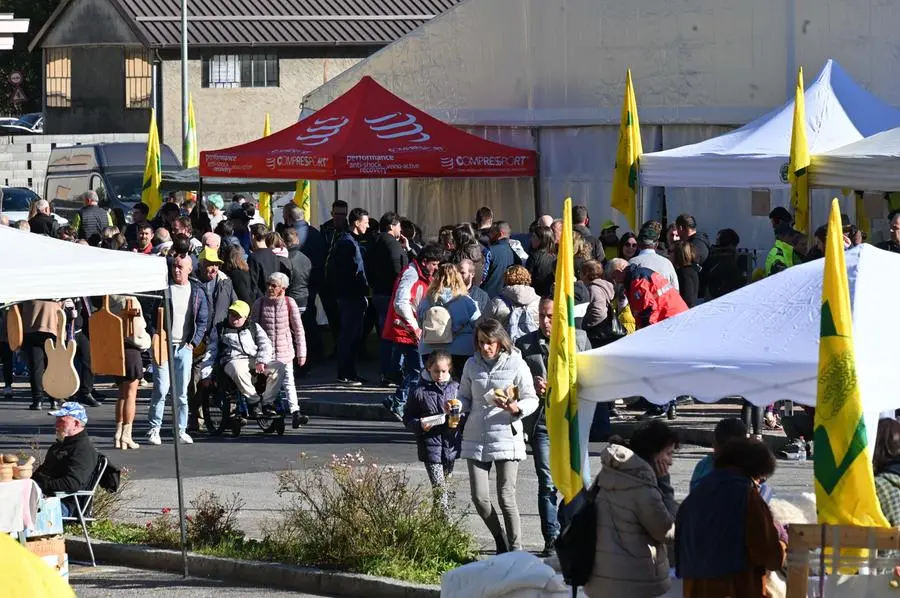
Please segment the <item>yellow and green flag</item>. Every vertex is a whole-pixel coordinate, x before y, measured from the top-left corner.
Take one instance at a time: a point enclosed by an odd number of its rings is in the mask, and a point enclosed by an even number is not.
[[[184,148],[185,148],[185,159],[184,164],[185,168],[193,168],[199,166],[199,151],[197,131],[192,95],[189,95],[188,112],[188,127],[186,132]]]
[[[850,298],[844,251],[839,200],[833,199],[827,230],[822,299],[817,394],[814,428],[814,467],[817,508],[819,523],[885,527],[890,526],[881,511],[875,491],[873,467],[867,448],[868,439],[855,366]]]
[[[311,218],[311,208],[310,201],[311,195],[310,180],[298,180],[296,186],[293,201],[303,211],[305,220],[309,222]]]
[[[574,306],[574,272],[571,198],[566,198],[563,208],[563,227],[558,248],[554,295],[554,307],[548,367],[548,386],[545,395],[546,419],[550,445],[550,468],[553,481],[563,496],[565,504],[571,501],[584,487],[582,475],[582,451],[579,437]]]
[[[809,220],[808,170],[810,163],[810,159],[806,131],[805,103],[803,73],[802,66],[798,73],[798,79],[795,91],[795,101],[788,172],[788,181],[791,187],[790,201],[794,211],[795,228],[802,233],[808,232]]]
[[[269,193],[264,192],[259,194],[258,208],[261,216],[265,222],[267,228],[271,228],[271,197]],[[263,137],[266,137],[270,135],[270,117],[269,113],[266,113],[264,127]]]
[[[626,217],[631,230],[637,230],[636,223],[639,161],[642,153],[642,145],[636,101],[630,69],[628,69],[626,75],[626,82],[624,99],[622,109],[619,136],[613,178],[611,201],[611,206]]]
[[[147,150],[141,195],[141,201],[149,207],[149,214],[148,218],[152,219],[162,205],[162,198],[160,189],[161,179],[160,146],[155,114],[155,110],[151,110],[151,115],[147,146]]]

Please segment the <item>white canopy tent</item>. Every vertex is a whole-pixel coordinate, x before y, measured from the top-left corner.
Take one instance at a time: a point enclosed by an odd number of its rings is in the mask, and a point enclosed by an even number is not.
[[[900,190],[900,128],[895,128],[811,157],[810,186],[827,188],[836,187],[864,190],[891,191]]]
[[[645,186],[684,187],[755,188],[777,189],[788,186],[785,167],[789,157],[794,105],[793,98],[781,107],[762,116],[735,130],[702,142],[663,151],[643,154],[641,161],[640,182]],[[861,86],[834,60],[829,59],[816,79],[804,92],[809,151],[811,155],[820,154],[900,125],[900,111],[884,102]]]
[[[63,241],[7,227],[0,226],[0,252],[5,258],[0,265],[0,305],[28,300],[81,296],[97,296],[113,294],[128,294],[162,290],[166,287],[168,278],[165,260],[148,256],[124,252],[117,252]]]
[[[642,396],[659,405],[679,395],[691,395],[704,402],[715,402],[724,397],[738,395],[760,407],[782,399],[813,407],[816,402],[819,333],[824,259],[819,259],[781,272],[602,347],[578,356],[579,400],[607,403],[619,397]],[[900,294],[900,279],[884,273],[900,270],[900,256],[865,244],[846,252],[851,301],[857,374],[866,412],[879,412],[896,409],[900,402],[893,391],[895,333],[881,308],[885,298]]]

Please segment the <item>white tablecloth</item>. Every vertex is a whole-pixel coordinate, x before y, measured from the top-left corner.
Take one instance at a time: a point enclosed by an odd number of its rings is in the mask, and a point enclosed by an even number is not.
[[[14,480],[0,483],[0,532],[9,533],[21,532],[26,529],[33,529],[37,517],[38,505],[42,495],[41,491],[35,482],[29,478],[24,480]]]

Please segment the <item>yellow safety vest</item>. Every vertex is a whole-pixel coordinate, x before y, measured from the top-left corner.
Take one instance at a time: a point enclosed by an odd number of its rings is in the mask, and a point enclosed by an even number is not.
[[[780,240],[776,240],[774,245],[767,257],[765,264],[765,276],[771,275],[773,266],[779,262],[783,263],[788,269],[797,263],[793,247],[789,244]]]

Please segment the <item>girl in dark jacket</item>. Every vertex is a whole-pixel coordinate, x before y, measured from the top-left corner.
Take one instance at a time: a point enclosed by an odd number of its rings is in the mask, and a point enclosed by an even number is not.
[[[464,418],[464,414],[458,414],[458,422],[452,421],[450,413],[451,401],[456,401],[459,384],[451,379],[450,373],[452,360],[450,355],[444,350],[436,350],[429,355],[419,384],[404,406],[404,423],[416,436],[419,460],[423,462],[438,501],[445,513],[449,511],[449,499],[447,489],[447,477],[451,474],[460,451]],[[440,416],[437,422],[422,420],[433,416]]]
[[[556,263],[556,258],[553,252],[555,241],[550,227],[537,226],[531,234],[531,246],[533,250],[529,255],[526,265],[532,279],[532,285],[539,297],[550,296],[555,277]]]
[[[699,287],[699,276],[700,266],[697,265],[697,260],[695,252],[691,243],[686,241],[680,241],[675,243],[673,250],[673,262],[678,280],[680,293],[687,306],[690,308],[696,305],[698,299]]]
[[[233,288],[238,299],[252,305],[255,300],[255,291],[249,271],[249,267],[243,256],[243,249],[238,245],[228,246],[222,258],[224,262],[223,269],[228,276],[232,281]]]

